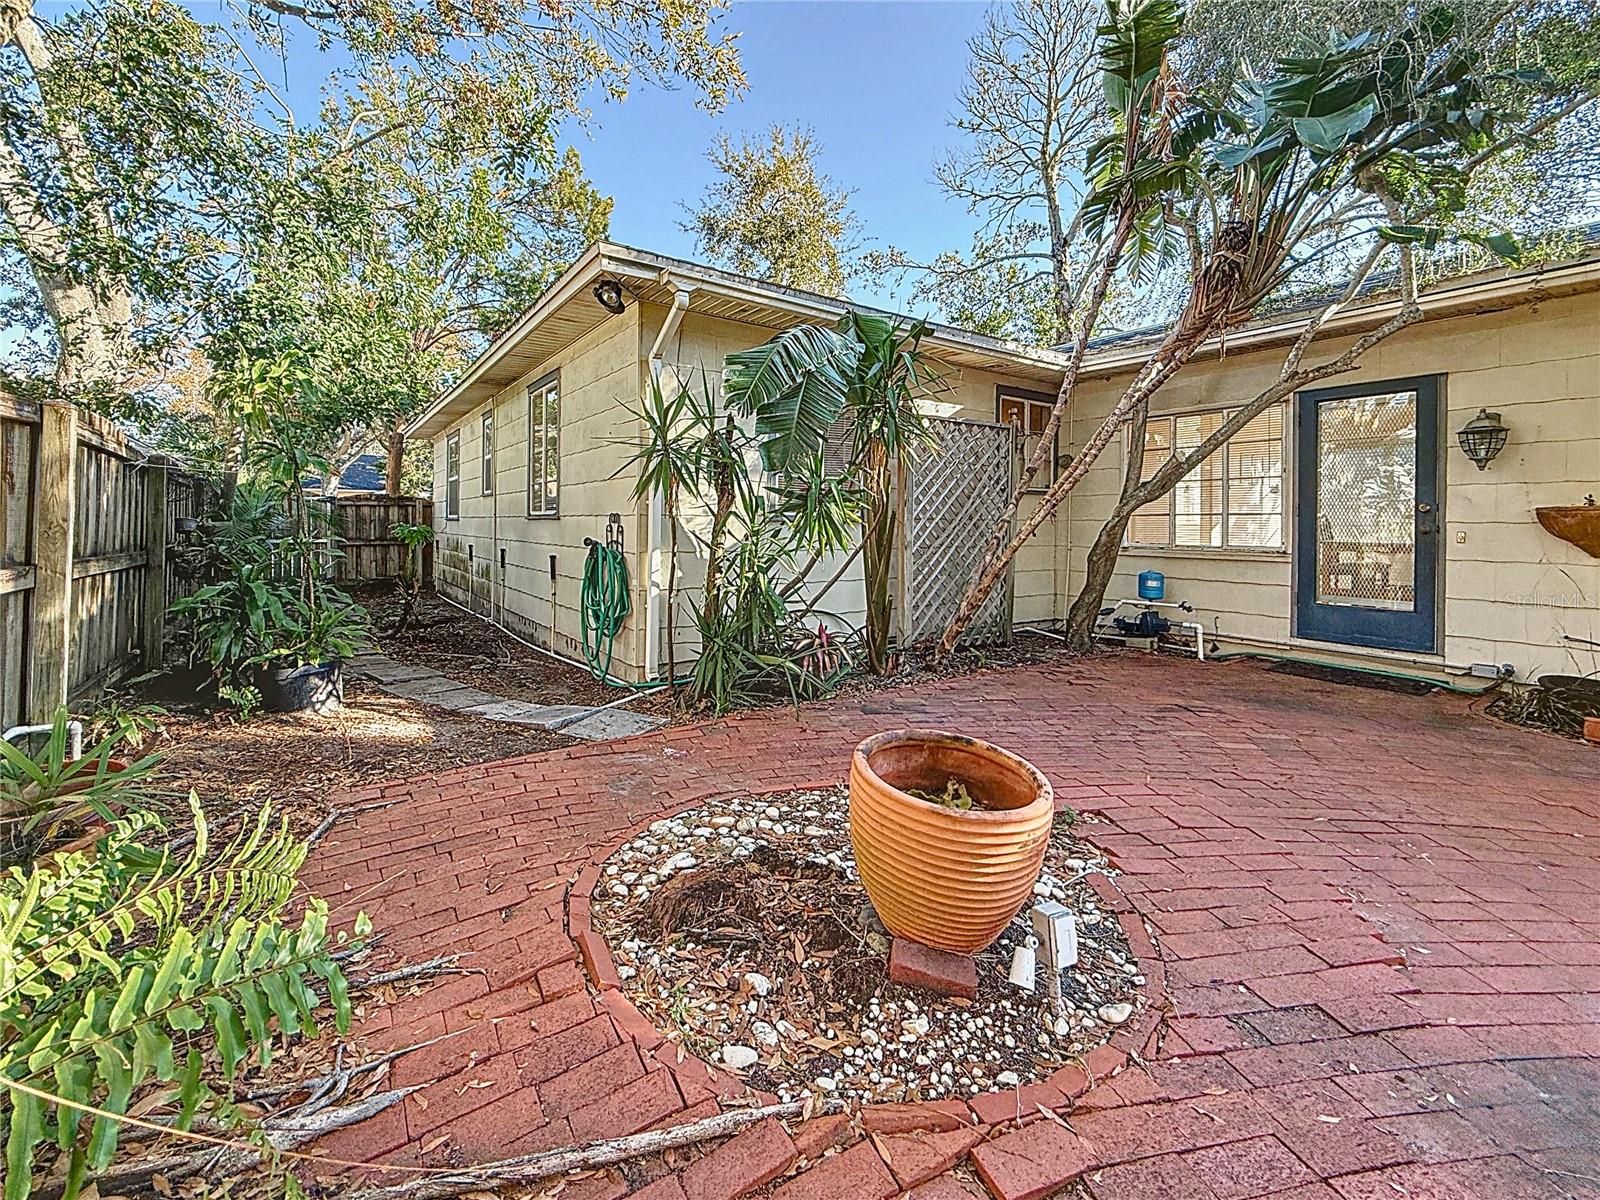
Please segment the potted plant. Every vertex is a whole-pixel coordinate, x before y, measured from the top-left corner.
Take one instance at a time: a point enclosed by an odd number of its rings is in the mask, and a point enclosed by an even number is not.
[[[258,694],[260,707],[272,712],[326,711],[342,702],[342,664],[354,654],[368,631],[364,613],[342,591],[325,585],[306,598],[297,581],[273,577],[269,564],[244,563],[225,579],[202,588],[173,607],[175,612],[192,617],[195,654],[209,661],[218,682],[233,690],[246,685]]]
[[[1052,786],[1039,770],[1017,755],[985,741],[947,732],[900,730],[877,734],[864,740],[853,753],[849,784],[849,830],[862,882],[881,920],[891,933],[937,949],[970,955],[991,944],[1027,900],[1042,866],[1054,812]]]
[[[335,558],[332,513],[307,497],[305,481],[329,470],[329,464],[315,450],[314,432],[304,425],[304,414],[315,409],[320,394],[312,364],[292,350],[267,359],[247,356],[217,369],[209,385],[213,400],[235,431],[222,514],[199,528],[202,543],[194,548],[196,575],[210,582],[173,606],[173,613],[192,619],[191,661],[202,657],[210,663],[221,695],[243,711],[324,711],[342,701],[342,664],[368,636],[365,612],[325,578]]]

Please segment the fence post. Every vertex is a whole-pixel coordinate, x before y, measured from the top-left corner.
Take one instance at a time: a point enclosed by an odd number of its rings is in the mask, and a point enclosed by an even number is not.
[[[34,534],[36,581],[31,601],[29,706],[33,720],[46,721],[67,701],[71,656],[70,633],[74,557],[78,412],[71,403],[49,402],[42,403],[35,473]]]
[[[167,550],[169,517],[167,504],[168,468],[162,461],[152,458],[145,461],[145,562],[142,617],[141,661],[143,670],[158,669],[163,663],[166,596]]]
[[[422,545],[420,583],[425,587],[433,585],[435,565],[435,539],[430,539]],[[431,499],[418,498],[414,500],[415,512],[415,524],[433,526],[433,503]]]

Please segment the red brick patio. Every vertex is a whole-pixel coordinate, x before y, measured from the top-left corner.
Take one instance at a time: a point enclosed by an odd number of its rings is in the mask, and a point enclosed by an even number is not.
[[[737,1083],[671,1053],[614,990],[593,991],[567,927],[569,884],[595,853],[665,812],[714,793],[784,789],[843,778],[849,750],[868,731],[934,725],[995,739],[1033,759],[1072,805],[1108,819],[1093,832],[1124,872],[1118,883],[1158,934],[1171,1014],[1159,1054],[1072,1099],[1045,1086],[977,1105],[992,1125],[958,1105],[785,1127],[769,1121],[660,1179],[631,1168],[567,1182],[563,1199],[724,1200],[762,1186],[784,1200],[969,1197],[1178,1198],[1600,1200],[1600,750],[1491,724],[1456,696],[1417,699],[1275,675],[1252,663],[1208,664],[1126,655],[980,675],[792,712],[775,712],[396,783],[360,794],[403,801],[334,828],[307,869],[308,882],[350,913],[365,907],[397,953],[412,960],[458,949],[483,973],[456,977],[379,1012],[363,1027],[372,1046],[402,1046],[448,1030],[466,1032],[398,1061],[394,1081],[430,1085],[381,1117],[318,1144],[329,1155],[406,1163],[484,1160],[695,1119]]]

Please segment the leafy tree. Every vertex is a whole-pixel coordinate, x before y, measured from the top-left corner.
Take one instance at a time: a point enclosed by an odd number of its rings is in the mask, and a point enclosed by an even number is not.
[[[938,649],[948,654],[1017,551],[1053,514],[1121,429],[1142,446],[1150,398],[1188,363],[1198,348],[1312,277],[1329,255],[1355,247],[1358,260],[1340,297],[1315,313],[1286,354],[1276,382],[1245,402],[1211,436],[1141,480],[1138,454],[1130,455],[1118,501],[1090,550],[1087,578],[1068,615],[1068,641],[1085,649],[1129,519],[1139,507],[1164,494],[1261,412],[1308,384],[1348,370],[1371,348],[1420,318],[1418,251],[1461,236],[1502,257],[1518,253],[1515,240],[1461,223],[1471,183],[1482,170],[1593,103],[1600,81],[1594,14],[1540,3],[1513,4],[1497,22],[1466,22],[1450,7],[1408,8],[1349,37],[1335,29],[1258,74],[1249,70],[1222,104],[1182,85],[1172,54],[1183,28],[1183,12],[1173,0],[1116,0],[1100,33],[1100,63],[1110,131],[1091,152],[1083,225],[1097,248],[1063,380],[1041,447],[1032,456]],[[1077,382],[1087,343],[1113,279],[1181,255],[1191,283],[1176,315],[1084,446],[1012,533],[1024,490],[1038,473]],[[1400,303],[1396,315],[1329,358],[1308,361],[1312,342],[1329,317],[1351,302],[1379,262],[1394,258]]]
[[[586,121],[590,94],[621,100],[637,83],[690,86],[714,110],[744,85],[731,37],[717,32],[717,0],[649,0],[620,7],[593,0],[553,7],[524,0],[397,7],[383,0],[324,5],[261,0],[209,22],[170,0],[93,0],[50,20],[28,0],[5,6],[0,45],[0,289],[14,327],[28,334],[8,357],[18,377],[51,376],[56,392],[105,403],[160,376],[169,356],[221,331],[224,362],[246,345],[259,358],[282,348],[249,339],[278,324],[316,332],[326,368],[345,367],[345,386],[330,389],[364,417],[345,424],[392,430],[397,412],[433,390],[453,360],[499,321],[578,239],[604,226],[605,202],[588,188],[573,157],[556,151],[555,132],[564,120]],[[307,121],[297,114],[262,67],[303,41],[342,50],[344,63],[328,77],[322,111]]]
[[[915,298],[935,303],[953,324],[1049,345],[1065,340],[1087,276],[1083,269],[1094,252],[1077,212],[1086,191],[1082,162],[1090,145],[1106,128],[1095,61],[1095,30],[1104,13],[1100,0],[1022,0],[992,9],[968,46],[968,74],[953,124],[966,140],[935,165],[935,178],[948,195],[964,203],[979,223],[969,252],[948,251],[924,262],[896,247],[867,256],[872,269],[915,277]]]
[[[850,259],[855,250],[859,223],[849,205],[850,193],[818,170],[816,161],[821,149],[810,130],[772,125],[765,143],[742,136],[737,143],[725,134],[715,141],[706,155],[718,175],[699,205],[685,208],[691,218],[681,228],[695,235],[698,248],[713,262],[777,284],[841,296],[851,273]]]

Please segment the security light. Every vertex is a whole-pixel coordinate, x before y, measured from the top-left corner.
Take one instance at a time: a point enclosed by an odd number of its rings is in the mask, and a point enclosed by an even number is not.
[[[593,296],[602,307],[612,314],[621,314],[625,308],[623,289],[619,281],[607,279],[596,284],[592,290]]]

